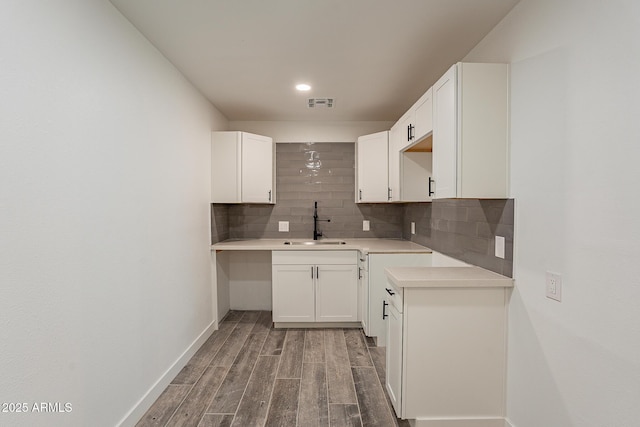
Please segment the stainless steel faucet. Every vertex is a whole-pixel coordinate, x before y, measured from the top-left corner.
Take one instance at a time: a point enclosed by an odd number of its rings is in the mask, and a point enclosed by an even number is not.
[[[314,200],[314,212],[313,216],[314,220],[314,225],[313,240],[318,240],[318,237],[320,237],[323,235],[321,231],[318,230],[318,223],[319,221],[323,221],[330,222],[330,219],[320,219],[318,218],[317,209],[318,202]]]

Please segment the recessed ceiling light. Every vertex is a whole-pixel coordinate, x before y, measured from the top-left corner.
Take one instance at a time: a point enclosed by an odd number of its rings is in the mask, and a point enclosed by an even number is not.
[[[307,84],[297,84],[296,87],[297,90],[300,91],[309,91],[311,88],[311,86]]]

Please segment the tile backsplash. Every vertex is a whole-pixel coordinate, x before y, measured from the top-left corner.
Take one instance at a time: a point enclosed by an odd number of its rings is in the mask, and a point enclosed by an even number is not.
[[[229,205],[223,204],[211,204],[211,239],[212,243],[216,243],[225,240],[229,239]]]
[[[402,238],[403,205],[369,204],[356,204],[354,200],[355,172],[355,145],[351,143],[276,143],[276,205],[254,205],[250,204],[224,205],[213,204],[212,221],[215,213],[228,208],[228,238],[313,238],[313,202],[318,200],[318,215],[320,219],[330,219],[330,223],[322,220],[318,225],[325,238]],[[227,234],[223,229],[212,227],[212,242],[223,240],[219,237]],[[289,221],[289,232],[278,232],[278,221]],[[362,231],[364,218],[370,221],[370,231]],[[223,222],[218,217],[217,226]]]
[[[431,203],[412,203],[405,205],[403,232],[404,239],[413,241],[458,259],[510,277],[513,273],[514,199],[445,199],[436,200]],[[495,235],[505,237],[505,259],[495,257]],[[416,222],[416,235],[410,235],[410,222]]]
[[[355,174],[355,147],[353,143],[276,143],[276,205],[231,204],[211,204],[212,243],[228,239],[273,238],[313,238],[313,203],[318,200],[318,217],[332,222],[318,222],[325,238],[393,238],[410,240],[464,261],[511,277],[513,260],[514,199],[455,199],[437,200],[431,203],[385,204],[356,204],[354,200]],[[505,236],[505,259],[495,258],[494,253],[495,235]],[[278,232],[278,221],[289,221],[289,232]],[[370,221],[370,231],[362,231],[362,223],[365,219]],[[416,222],[416,235],[410,234],[410,224]]]

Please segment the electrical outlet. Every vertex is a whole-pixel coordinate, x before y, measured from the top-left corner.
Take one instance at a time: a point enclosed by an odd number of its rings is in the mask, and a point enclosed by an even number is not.
[[[415,222],[411,222],[411,233],[412,235],[416,234],[416,227]]]
[[[368,220],[363,220],[363,231],[370,231],[370,221]]]
[[[289,232],[289,221],[279,221],[279,232]]]
[[[495,256],[499,258],[504,259],[505,257],[505,238],[502,236],[496,236],[495,239]]]
[[[560,302],[562,297],[562,276],[559,274],[550,272],[546,272],[546,297]]]

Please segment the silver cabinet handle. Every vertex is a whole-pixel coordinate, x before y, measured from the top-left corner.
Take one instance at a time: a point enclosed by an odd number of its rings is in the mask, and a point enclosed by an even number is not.
[[[313,280],[314,276],[314,268],[315,267],[311,266],[311,277]]]
[[[386,313],[386,308],[388,305],[389,304],[385,301],[383,301],[383,311],[382,318],[385,319],[389,316]]]

